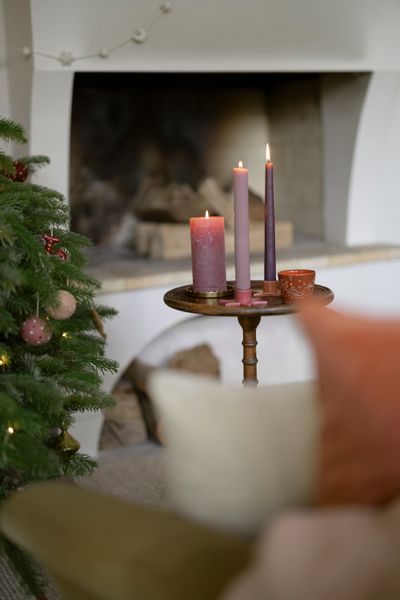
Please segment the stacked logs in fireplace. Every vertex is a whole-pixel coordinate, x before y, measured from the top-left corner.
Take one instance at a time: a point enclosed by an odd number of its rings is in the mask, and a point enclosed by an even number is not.
[[[226,192],[219,185],[216,180],[210,177],[205,177],[196,189],[187,183],[166,182],[156,177],[145,177],[132,200],[122,208],[118,196],[108,184],[95,186],[96,202],[96,210],[87,213],[84,208],[86,195],[81,196],[82,204],[75,207],[75,228],[93,239],[97,245],[131,248],[137,255],[154,259],[174,259],[190,257],[189,218],[195,216],[203,216],[208,209],[210,215],[220,215],[225,217],[225,241],[227,254],[233,254],[234,250],[233,196],[231,191]],[[250,246],[253,253],[264,252],[264,203],[261,197],[250,191],[249,198],[250,224]],[[293,243],[293,225],[290,221],[278,221],[276,225],[276,247],[281,248],[290,247]],[[88,222],[91,228],[96,228],[96,219],[103,233],[102,237],[98,236],[95,229],[87,231]]]
[[[190,255],[190,242],[188,222],[191,216],[203,216],[207,209],[211,215],[220,215],[225,217],[225,241],[227,254],[233,254],[234,250],[233,217],[233,203],[232,194],[223,192],[214,179],[207,178],[200,185],[197,192],[185,185],[171,184],[158,189],[153,186],[139,194],[135,209],[138,219],[134,226],[134,234],[135,246],[139,253],[153,258],[172,259],[185,257]],[[250,210],[250,242],[252,253],[262,252],[264,248],[264,204],[262,198],[250,192],[249,204]],[[278,248],[290,247],[293,242],[293,224],[288,221],[278,221],[276,225],[276,244]]]

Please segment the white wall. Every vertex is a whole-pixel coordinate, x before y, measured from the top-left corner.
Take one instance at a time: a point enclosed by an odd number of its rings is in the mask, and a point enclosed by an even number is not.
[[[6,88],[9,104],[4,109],[8,111],[3,114],[23,125],[29,136],[30,128],[31,93],[33,61],[27,61],[20,49],[25,46],[31,46],[32,41],[31,32],[31,21],[29,0],[2,0],[1,6],[3,19],[2,24],[4,35],[1,39],[6,42],[7,77]],[[28,147],[18,145],[10,150],[11,154],[16,157],[25,155],[28,151]]]
[[[395,0],[337,0],[252,0],[246,3],[241,0],[174,0],[172,12],[158,22],[143,45],[130,43],[118,50],[106,61],[97,57],[75,63],[73,68],[79,70],[93,70],[97,69],[147,71],[167,70],[283,71],[287,70],[338,71],[397,69],[400,52],[400,3]],[[108,48],[131,37],[134,29],[141,26],[157,13],[162,0],[84,0],[31,0],[34,43],[36,50],[57,55],[63,50],[70,51],[76,56],[96,53],[101,48]],[[64,68],[44,57],[37,57],[36,69]]]
[[[321,79],[321,110],[322,134],[324,139],[323,170],[324,209],[323,213],[325,236],[328,241],[346,243],[347,237],[348,212],[349,212],[348,202],[353,164],[353,159],[359,127],[360,115],[369,85],[370,75],[366,73],[350,76],[346,74],[325,75]]]
[[[351,79],[342,75],[322,78],[321,112],[325,139],[324,154],[324,188],[325,206],[324,215],[326,239],[353,245],[376,243],[400,243],[400,229],[397,225],[400,218],[400,171],[398,167],[398,148],[400,137],[400,72],[385,71],[356,75]]]
[[[4,0],[0,0],[0,72],[0,115],[4,117],[10,117],[9,91],[7,65],[7,53],[5,39],[6,41],[6,33],[4,13]]]
[[[397,74],[391,74],[395,78],[394,82],[395,88],[393,91],[394,108],[391,114],[391,118],[387,128],[384,146],[384,152],[385,158],[379,181],[379,186],[376,192],[375,203],[376,209],[377,235],[379,240],[383,240],[389,243],[399,244],[400,240],[400,160],[399,155],[400,133],[400,76]],[[380,153],[382,149],[378,146],[375,151]],[[383,181],[386,185],[381,185]],[[395,157],[394,160],[390,157]]]
[[[46,154],[50,159],[50,164],[35,176],[35,182],[59,191],[68,199],[69,182],[70,142],[70,127],[71,105],[73,85],[73,72],[52,72],[35,70],[33,74],[32,87],[31,116],[31,123],[29,141],[30,154]]]
[[[356,245],[365,243],[386,242],[400,243],[400,228],[395,225],[399,223],[400,189],[399,148],[400,136],[400,72],[376,72],[371,76],[359,123],[352,163],[348,202],[348,210],[346,240],[349,245]]]

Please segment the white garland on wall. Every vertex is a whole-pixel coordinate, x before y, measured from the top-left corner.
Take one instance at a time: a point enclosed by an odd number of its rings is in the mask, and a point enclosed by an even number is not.
[[[120,42],[109,48],[100,48],[97,52],[82,56],[75,56],[70,50],[63,50],[57,55],[53,55],[45,52],[35,51],[31,48],[26,46],[19,49],[27,60],[34,55],[40,56],[58,61],[63,66],[69,66],[75,62],[94,58],[107,59],[114,52],[120,48],[130,43],[141,44],[147,40],[149,32],[160,19],[172,11],[172,2],[166,1],[160,5],[156,14],[148,20],[144,26],[134,29],[132,36]]]

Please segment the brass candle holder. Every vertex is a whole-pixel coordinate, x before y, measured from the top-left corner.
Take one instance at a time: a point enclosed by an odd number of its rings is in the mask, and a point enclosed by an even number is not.
[[[233,296],[235,291],[235,286],[229,283],[228,282],[226,290],[206,291],[197,291],[193,289],[193,286],[188,286],[186,290],[188,295],[194,297],[206,299],[228,298]]]

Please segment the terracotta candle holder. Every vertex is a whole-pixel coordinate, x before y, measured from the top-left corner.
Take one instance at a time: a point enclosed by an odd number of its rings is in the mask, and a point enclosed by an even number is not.
[[[282,300],[284,304],[299,302],[312,295],[314,291],[315,277],[315,271],[310,269],[292,269],[290,270],[284,270],[279,272],[278,275],[281,291]]]

